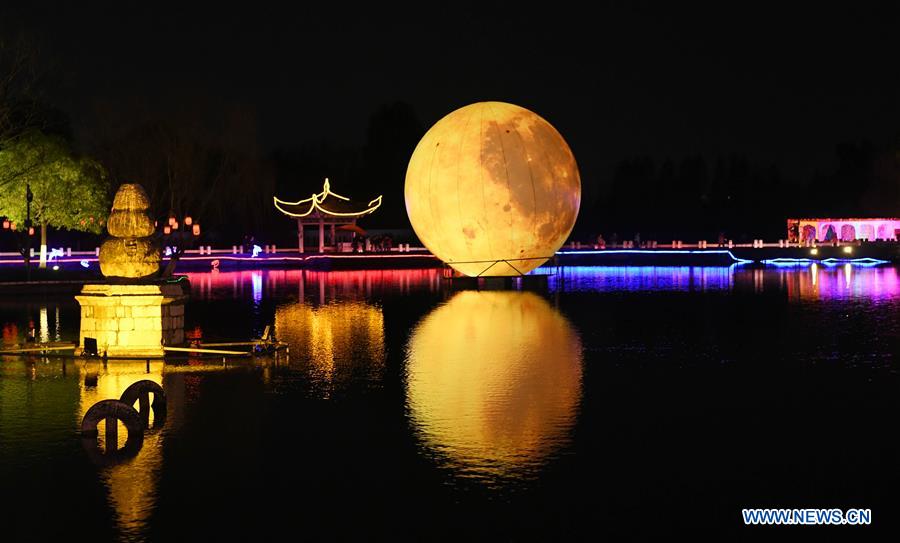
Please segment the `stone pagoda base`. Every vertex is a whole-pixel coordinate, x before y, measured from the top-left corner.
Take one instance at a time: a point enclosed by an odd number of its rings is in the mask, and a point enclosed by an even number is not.
[[[79,295],[75,297],[81,307],[81,323],[79,335],[79,346],[75,354],[83,353],[85,337],[97,339],[98,354],[110,356],[146,356],[159,357],[164,355],[163,346],[174,346],[184,343],[184,305],[189,293],[189,283],[185,280],[135,284],[106,283],[85,285]]]

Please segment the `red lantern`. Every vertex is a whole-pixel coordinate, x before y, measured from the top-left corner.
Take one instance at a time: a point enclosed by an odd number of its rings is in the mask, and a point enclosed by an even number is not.
[[[3,227],[3,229],[9,229],[10,227],[10,221],[8,220],[4,220],[2,225]]]
[[[33,236],[35,231],[33,227],[29,227],[28,235]]]
[[[192,225],[192,217],[190,216],[186,216],[184,219],[184,224],[188,226]]]
[[[171,232],[171,227],[167,225],[167,226],[164,227],[163,232],[164,234],[169,235]]]
[[[15,231],[17,226],[15,222],[11,222],[10,225],[10,229]]]
[[[179,228],[179,224],[176,220],[175,222],[171,224],[172,229],[174,230],[178,230]]]
[[[200,234],[200,225],[198,224],[194,224],[192,228],[194,237],[195,236],[199,236]]]
[[[171,226],[175,224],[176,220],[177,219],[173,216],[170,216],[168,220],[169,225]]]

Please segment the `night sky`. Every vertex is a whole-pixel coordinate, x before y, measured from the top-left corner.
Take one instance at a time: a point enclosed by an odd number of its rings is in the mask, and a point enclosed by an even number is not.
[[[680,2],[645,5],[630,2],[599,4],[588,9],[553,3],[486,8],[482,3],[417,3],[410,10],[390,11],[377,5],[362,9],[334,2],[320,8],[267,6],[255,2],[233,7],[222,2],[205,9],[155,3],[86,9],[78,2],[59,7],[0,7],[3,30],[23,30],[42,44],[42,56],[50,61],[48,96],[70,115],[77,136],[91,137],[91,113],[98,103],[143,105],[162,109],[187,98],[241,104],[256,112],[260,145],[267,150],[288,149],[306,142],[325,140],[345,146],[363,143],[368,119],[380,105],[397,101],[409,102],[426,128],[457,107],[479,100],[504,100],[535,110],[556,126],[573,148],[584,178],[602,186],[617,161],[639,154],[659,158],[738,153],[758,162],[777,164],[787,180],[806,179],[816,171],[833,167],[835,144],[866,139],[878,145],[890,145],[898,140],[898,18],[893,10],[847,4],[843,9],[830,11],[818,6],[786,12],[783,4],[684,8]],[[128,124],[127,108],[123,106],[122,124]]]

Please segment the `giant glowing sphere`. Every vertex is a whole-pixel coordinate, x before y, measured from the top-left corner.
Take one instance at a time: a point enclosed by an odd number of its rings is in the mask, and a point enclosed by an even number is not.
[[[545,262],[565,241],[572,229],[580,207],[581,183],[575,159],[564,139],[555,128],[537,114],[518,106],[500,102],[479,102],[456,110],[438,121],[419,142],[408,165],[405,186],[405,202],[411,223],[422,243],[436,256],[465,275],[505,276],[524,274]]]

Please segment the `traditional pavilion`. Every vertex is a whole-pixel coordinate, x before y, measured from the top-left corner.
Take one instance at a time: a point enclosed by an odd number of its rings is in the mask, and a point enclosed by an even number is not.
[[[330,226],[330,245],[333,250],[336,246],[336,227],[349,231],[360,230],[356,226],[357,219],[372,213],[381,205],[382,195],[364,205],[330,191],[330,181],[326,178],[321,192],[313,194],[308,198],[294,202],[285,201],[274,196],[274,206],[288,217],[296,218],[298,227],[298,246],[300,253],[305,252],[304,227],[318,227],[318,253],[324,253],[326,248],[325,237],[325,225]]]
[[[833,231],[834,241],[853,241],[857,240],[874,241],[878,240],[889,241],[897,241],[900,230],[900,219],[896,218],[801,218],[799,219],[787,219],[788,240],[795,242],[825,241],[829,230]]]

